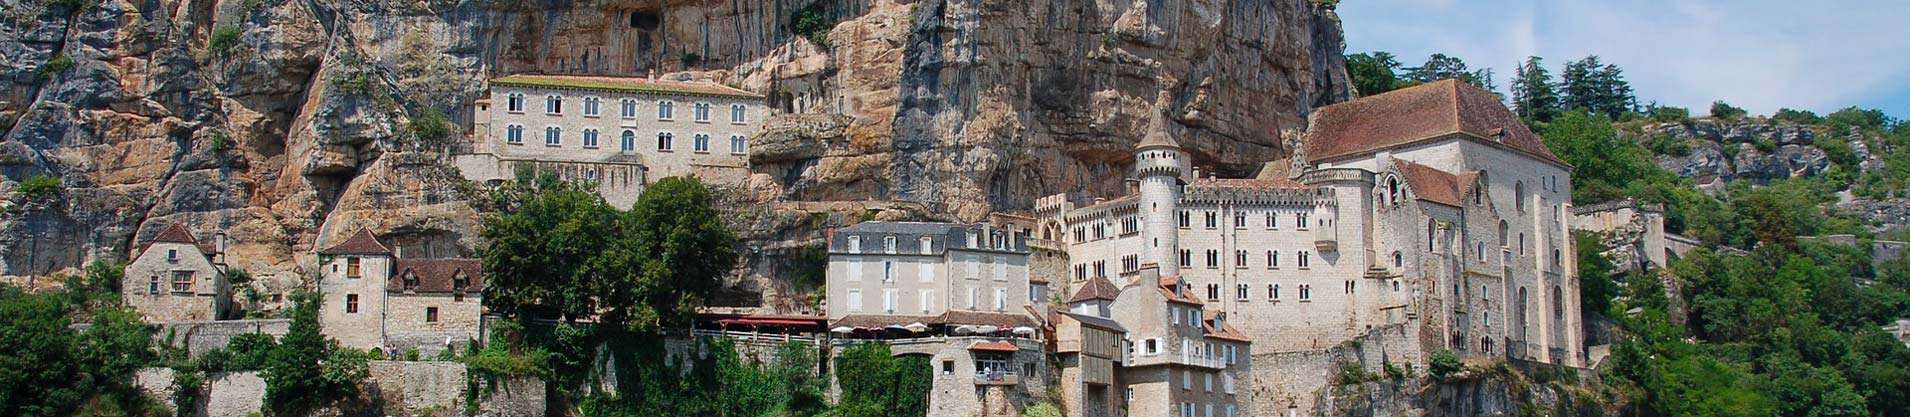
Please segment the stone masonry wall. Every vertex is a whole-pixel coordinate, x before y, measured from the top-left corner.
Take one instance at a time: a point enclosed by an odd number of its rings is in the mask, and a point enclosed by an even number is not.
[[[369,383],[376,391],[382,402],[382,413],[388,416],[402,416],[449,415],[462,412],[466,397],[467,381],[467,369],[463,364],[455,362],[372,361],[369,365],[370,373]]]
[[[226,347],[232,338],[241,334],[262,333],[277,337],[289,333],[290,319],[260,319],[256,320],[205,321],[165,323],[158,335],[161,339],[172,337],[174,346],[184,346],[192,356],[197,356],[213,349]]]

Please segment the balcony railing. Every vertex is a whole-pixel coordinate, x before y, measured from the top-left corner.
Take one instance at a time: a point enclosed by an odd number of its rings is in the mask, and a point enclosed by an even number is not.
[[[1002,386],[1016,385],[1019,381],[1019,375],[1014,371],[978,371],[975,376],[975,385]]]
[[[1227,365],[1225,358],[1217,355],[1210,356],[1193,354],[1183,351],[1177,363],[1193,366],[1216,369],[1225,369]]]

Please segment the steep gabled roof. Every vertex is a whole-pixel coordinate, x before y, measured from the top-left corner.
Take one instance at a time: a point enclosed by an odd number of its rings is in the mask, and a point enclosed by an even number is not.
[[[421,293],[450,292],[461,290],[475,292],[481,290],[485,283],[480,260],[474,259],[442,258],[444,259],[398,259],[394,261],[395,274],[389,279],[387,289],[394,292],[409,291]],[[404,285],[404,279],[408,276],[415,276],[418,281],[416,287],[407,289]],[[464,288],[456,287],[456,281],[461,275],[466,281]]]
[[[1121,290],[1103,276],[1096,276],[1089,279],[1067,302],[1071,304],[1084,301],[1093,300],[1115,300]]]
[[[160,243],[173,243],[190,245],[199,250],[202,255],[210,256],[214,254],[216,248],[200,243],[182,223],[174,223],[156,235],[149,241],[140,247],[141,254],[150,249],[153,244]]]
[[[1313,113],[1304,141],[1305,156],[1311,161],[1324,161],[1339,157],[1356,155],[1456,134],[1465,134],[1487,142],[1496,143],[1543,160],[1565,165],[1564,161],[1552,153],[1520,119],[1504,106],[1496,94],[1464,82],[1447,79],[1323,107]]]
[[[367,229],[362,229],[341,243],[319,251],[319,255],[392,255],[391,249],[379,242],[375,236]]]
[[[1215,323],[1218,316],[1218,312],[1213,310],[1207,310],[1203,312],[1203,327],[1206,337],[1230,340],[1244,342],[1251,342],[1250,338],[1230,324],[1222,321],[1220,326],[1216,328]]]
[[[1478,176],[1477,172],[1469,172],[1461,174],[1453,174],[1427,166],[1404,160],[1395,160],[1395,164],[1405,182],[1418,199],[1455,207],[1462,207],[1464,196],[1470,191]]]

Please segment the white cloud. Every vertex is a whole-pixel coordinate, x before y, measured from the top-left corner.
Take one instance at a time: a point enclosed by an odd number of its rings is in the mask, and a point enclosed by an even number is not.
[[[1475,1],[1457,5],[1412,1],[1352,0],[1341,4],[1351,51],[1387,50],[1414,64],[1435,51],[1462,57],[1474,66],[1493,66],[1505,81],[1515,64],[1529,54],[1546,57],[1555,74],[1563,62],[1594,54],[1623,68],[1643,100],[1688,107],[1702,113],[1712,100],[1724,100],[1762,114],[1787,106],[1825,111],[1849,105],[1882,107],[1901,116],[1910,113],[1910,66],[1910,26],[1896,20],[1910,15],[1910,4],[1897,0],[1854,0],[1835,3],[1777,1],[1554,0],[1536,4],[1512,0]]]

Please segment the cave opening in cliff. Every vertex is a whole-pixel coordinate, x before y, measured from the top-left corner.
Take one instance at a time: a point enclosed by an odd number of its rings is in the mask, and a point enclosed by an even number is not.
[[[657,30],[660,26],[660,19],[659,15],[653,12],[637,11],[632,11],[629,16],[629,26],[640,30],[649,31]]]

